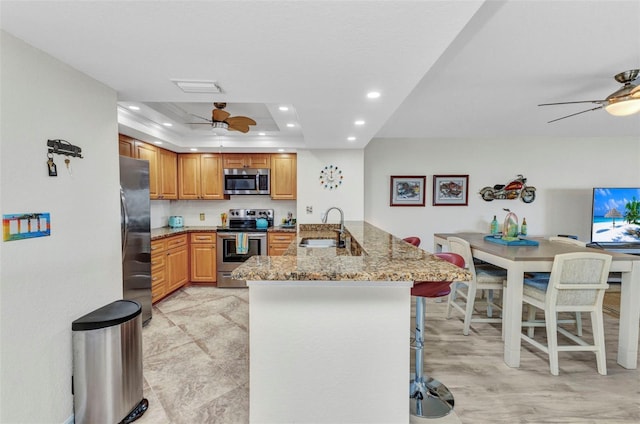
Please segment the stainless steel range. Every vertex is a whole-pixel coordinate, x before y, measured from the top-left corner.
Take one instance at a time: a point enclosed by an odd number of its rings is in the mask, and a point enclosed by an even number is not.
[[[228,227],[217,227],[217,287],[246,287],[246,282],[242,280],[231,279],[231,272],[252,256],[257,255],[267,256],[267,229],[273,226],[274,220],[274,209],[230,209],[228,215]],[[242,232],[248,240],[246,252],[238,253],[237,242]]]

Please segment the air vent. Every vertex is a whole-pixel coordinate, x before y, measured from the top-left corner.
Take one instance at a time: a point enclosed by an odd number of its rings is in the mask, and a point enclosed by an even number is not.
[[[216,81],[198,80],[170,80],[175,84],[183,91],[186,93],[221,93],[222,91],[220,87]]]

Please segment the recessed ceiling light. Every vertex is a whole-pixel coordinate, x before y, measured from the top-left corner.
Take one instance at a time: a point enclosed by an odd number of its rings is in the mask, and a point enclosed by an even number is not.
[[[221,93],[222,90],[216,81],[204,80],[182,80],[172,79],[171,81],[175,84],[182,90],[187,93]]]
[[[350,136],[346,139],[349,141],[355,141],[356,139],[357,138],[353,136]]]
[[[265,132],[264,132],[257,133],[261,136],[265,136],[267,134]]]
[[[140,107],[132,105],[131,105],[127,107],[131,110],[135,110],[136,111],[140,110]]]
[[[296,127],[295,126],[295,124],[291,123],[286,124],[286,126],[290,128]]]
[[[365,121],[363,120],[356,120],[354,123],[355,125],[360,126],[364,125],[365,123]]]
[[[280,106],[279,109],[281,111],[287,111],[290,109],[286,106]]]
[[[375,91],[374,91],[367,93],[367,98],[371,99],[375,99],[380,97],[380,93]]]
[[[164,122],[162,125],[166,127],[172,127],[173,124],[168,122]]]
[[[190,148],[190,152],[191,151],[195,152],[199,150],[196,148]]]
[[[281,148],[277,150],[279,151],[277,152],[283,152],[286,150],[282,148]]]
[[[155,141],[154,144],[158,145],[162,145],[163,143],[160,141]]]

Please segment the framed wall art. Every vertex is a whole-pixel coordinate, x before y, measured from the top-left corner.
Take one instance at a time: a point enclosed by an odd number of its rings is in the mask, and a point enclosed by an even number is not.
[[[433,184],[433,206],[468,206],[468,187],[469,175],[434,175]]]
[[[390,206],[425,206],[425,192],[426,176],[390,176]]]

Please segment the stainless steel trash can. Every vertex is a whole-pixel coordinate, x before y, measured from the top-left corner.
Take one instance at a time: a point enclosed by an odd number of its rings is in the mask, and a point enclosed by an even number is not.
[[[129,423],[141,416],[148,407],[148,401],[143,398],[142,349],[142,328],[141,305],[137,302],[129,300],[119,300],[102,307],[72,322],[73,361],[73,386],[75,424],[100,424]]]

